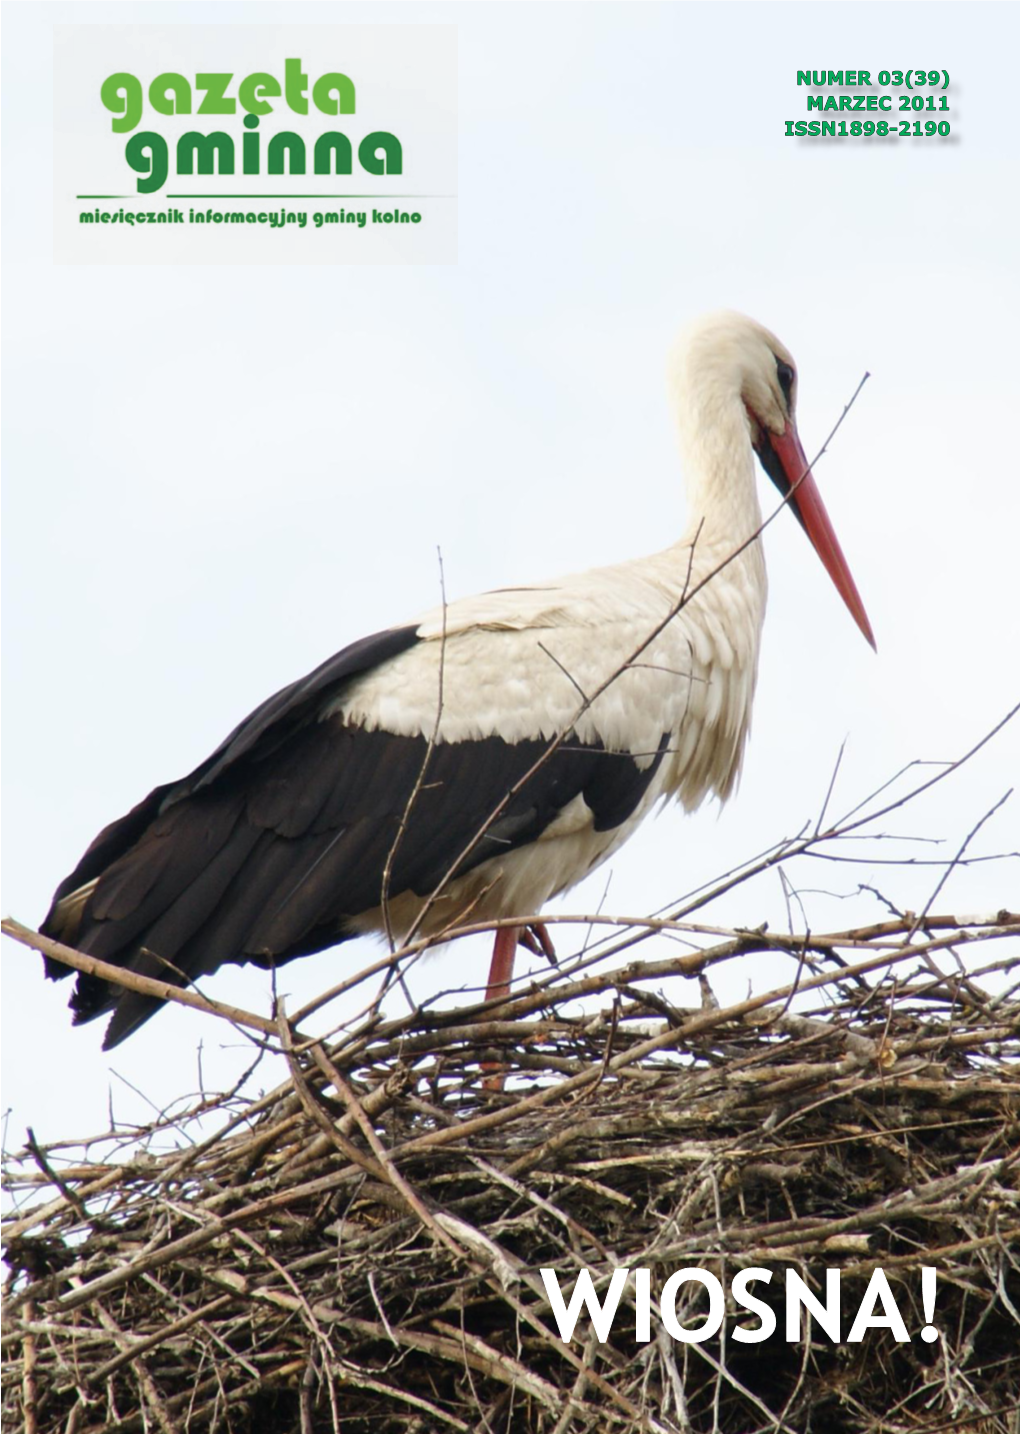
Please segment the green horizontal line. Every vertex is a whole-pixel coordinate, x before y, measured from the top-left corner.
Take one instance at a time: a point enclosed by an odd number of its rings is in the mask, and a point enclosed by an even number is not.
[[[288,194],[201,194],[168,193],[161,196],[96,194],[79,194],[74,197],[80,200],[107,199],[117,199],[141,202],[170,198],[191,199],[218,199],[224,201],[247,199],[349,198],[383,199],[398,198],[418,199],[433,198],[454,199],[457,195],[401,194],[310,193]]]
[[[323,198],[359,198],[378,199],[401,198],[417,199],[432,198],[455,198],[455,195],[376,194],[318,193],[274,194],[184,194],[168,192],[165,197],[188,199],[203,198],[230,201],[236,199],[270,199]]]

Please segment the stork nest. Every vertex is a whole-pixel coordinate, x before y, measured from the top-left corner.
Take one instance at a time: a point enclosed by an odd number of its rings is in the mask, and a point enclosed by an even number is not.
[[[111,1434],[115,1431],[389,1434],[448,1430],[556,1434],[585,1431],[1018,1431],[1020,1424],[1020,1006],[1007,973],[1019,965],[1020,917],[1003,912],[981,923],[933,917],[811,938],[685,927],[695,954],[586,967],[582,958],[506,1002],[385,1021],[374,1010],[331,1041],[311,1039],[280,1015],[264,1039],[288,1057],[290,1080],[262,1099],[212,1098],[104,1158],[35,1144],[7,1157],[4,1177],[16,1211],[5,1223],[4,1427],[33,1434]],[[608,1340],[599,1341],[585,1310],[564,1342],[539,1271],[554,1269],[566,1300],[581,1269],[590,1269],[601,1300],[617,1267],[650,1270],[651,1339],[635,1339],[635,1276],[629,1276]],[[721,1330],[701,1342],[683,1342],[660,1321],[658,1300],[667,1277],[694,1266],[717,1278],[726,1294]],[[777,947],[791,954],[791,986],[718,1009],[703,973],[719,961]],[[824,1303],[827,1270],[840,1270],[842,1321],[836,1338],[806,1314],[799,1336],[786,1338],[785,1282],[792,1269]],[[748,1266],[774,1273],[749,1288],[779,1316],[776,1332],[758,1344],[739,1340],[760,1318],[733,1301],[731,1279]],[[849,1328],[879,1267],[910,1339],[874,1320],[854,1343]],[[667,975],[703,975],[701,1009],[677,1009],[661,992]],[[704,1285],[685,1280],[675,1318],[694,1332],[710,1312]],[[933,1342],[926,1342],[921,1266],[937,1269]],[[186,1142],[180,1132],[200,1116],[204,1137]],[[971,978],[951,958],[965,946]]]

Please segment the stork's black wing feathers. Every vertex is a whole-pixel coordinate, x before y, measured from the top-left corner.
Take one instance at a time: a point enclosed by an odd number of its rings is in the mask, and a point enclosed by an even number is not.
[[[380,906],[384,868],[392,851],[389,895],[410,891],[426,897],[453,867],[462,873],[494,855],[534,841],[572,799],[582,794],[600,831],[614,828],[635,810],[657,769],[667,741],[643,768],[631,756],[605,752],[600,745],[565,742],[511,800],[469,854],[463,855],[480,828],[548,748],[544,739],[508,743],[498,737],[438,744],[429,752],[427,738],[347,725],[341,716],[320,716],[350,678],[410,647],[416,639],[414,628],[390,631],[352,646],[261,705],[188,779],[158,789],[121,821],[106,828],[58,892],[42,930],[104,960],[149,976],[185,984],[231,961],[271,966],[338,943],[357,933],[355,918]],[[80,973],[72,1004],[79,1022],[116,1007],[105,1044],[116,1045],[162,1004]],[[425,774],[399,843],[398,830],[426,762]],[[67,969],[52,961],[47,974],[61,977]],[[95,889],[78,899],[73,894],[94,879]]]
[[[117,858],[130,849],[162,811],[217,777],[232,763],[262,743],[267,748],[280,742],[303,721],[307,722],[321,705],[353,677],[412,647],[417,640],[417,627],[407,626],[371,635],[344,648],[306,676],[281,689],[257,707],[194,771],[180,781],[157,787],[126,815],[105,827],[93,841],[75,869],[56,889],[43,934],[59,901],[103,873]],[[70,969],[57,963],[47,963],[47,975],[56,980],[67,975]]]

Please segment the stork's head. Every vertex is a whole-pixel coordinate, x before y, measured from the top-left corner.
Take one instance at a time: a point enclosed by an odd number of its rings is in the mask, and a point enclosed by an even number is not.
[[[795,416],[798,386],[796,365],[789,351],[769,330],[742,314],[723,310],[703,317],[684,330],[672,354],[670,379],[682,429],[697,431],[701,448],[732,444],[735,426],[744,433],[764,469],[791,507],[867,641],[875,647],[871,626],[827,514],[798,435]]]
[[[796,396],[796,372],[793,358],[783,344],[764,327],[737,312],[721,311],[700,317],[681,332],[672,356],[671,375],[677,398],[688,412],[727,404],[736,399],[743,405],[753,443],[761,429],[782,433],[794,416]],[[708,424],[714,416],[711,411],[698,414],[695,421]]]

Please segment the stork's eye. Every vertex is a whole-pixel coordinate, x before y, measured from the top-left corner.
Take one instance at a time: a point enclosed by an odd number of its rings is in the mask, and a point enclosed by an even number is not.
[[[790,407],[792,390],[795,379],[795,373],[792,367],[784,361],[777,359],[777,372],[778,380],[788,408]]]

